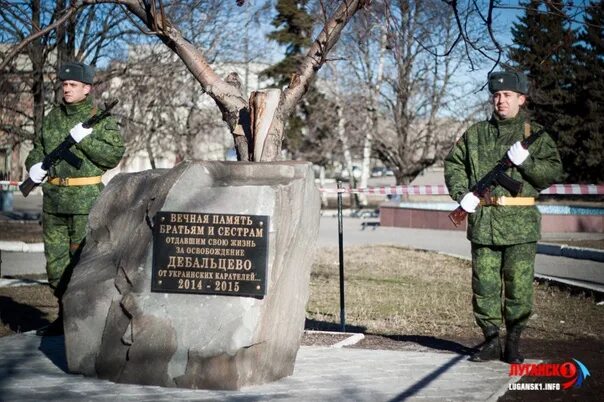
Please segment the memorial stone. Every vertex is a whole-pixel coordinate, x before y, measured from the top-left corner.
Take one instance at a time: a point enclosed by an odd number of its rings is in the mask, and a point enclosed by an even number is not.
[[[119,382],[189,388],[230,389],[273,381],[293,373],[295,359],[303,332],[312,258],[319,227],[320,199],[310,164],[300,162],[248,163],[187,161],[170,170],[154,170],[116,176],[105,189],[90,214],[87,238],[80,262],[75,268],[64,297],[66,353],[69,371]]]

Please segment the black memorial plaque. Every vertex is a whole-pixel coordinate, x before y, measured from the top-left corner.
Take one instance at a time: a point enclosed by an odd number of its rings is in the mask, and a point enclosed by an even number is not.
[[[176,212],[159,211],[154,218],[153,239],[152,292],[164,292],[263,297],[266,293],[266,284],[269,220],[269,216]]]

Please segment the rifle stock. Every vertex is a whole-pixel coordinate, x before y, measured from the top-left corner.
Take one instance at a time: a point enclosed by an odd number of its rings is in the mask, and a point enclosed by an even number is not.
[[[453,211],[448,215],[449,219],[452,221],[455,226],[459,226],[466,218],[468,214],[461,206],[459,206]]]
[[[30,192],[39,184],[30,179],[32,178],[27,178],[19,187],[20,192],[22,193],[24,197],[27,197]]]

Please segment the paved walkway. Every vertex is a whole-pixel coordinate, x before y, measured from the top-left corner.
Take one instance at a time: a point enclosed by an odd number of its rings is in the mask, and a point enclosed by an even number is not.
[[[348,348],[302,347],[299,351],[293,375],[272,383],[246,388],[240,391],[217,391],[180,389],[122,384],[67,373],[63,337],[51,337],[43,338],[28,334],[0,338],[0,401],[7,401],[226,401],[400,401],[404,400],[443,401],[495,400],[506,392],[509,384],[515,382],[519,377],[509,377],[507,364],[495,362],[477,364],[466,361],[468,356],[448,353],[372,350]]]
[[[343,238],[345,246],[371,244],[388,244],[425,250],[430,250],[469,259],[471,258],[470,243],[466,238],[466,231],[424,229],[391,227],[362,228],[362,218],[345,218],[343,220]],[[543,244],[539,243],[540,252],[537,256],[535,266],[535,274],[539,277],[593,290],[604,293],[604,251],[581,249],[577,256],[582,258],[570,258],[545,254]],[[338,222],[335,211],[326,211],[321,218],[319,242],[322,246],[338,247]],[[544,244],[549,239],[565,239],[572,238],[577,240],[590,239],[603,239],[604,235],[600,233],[547,233],[542,236]],[[601,260],[588,259],[595,253]]]

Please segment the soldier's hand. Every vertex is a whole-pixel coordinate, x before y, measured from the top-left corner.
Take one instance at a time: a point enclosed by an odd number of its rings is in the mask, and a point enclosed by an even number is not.
[[[523,147],[520,141],[518,141],[511,146],[507,153],[508,158],[517,166],[521,165],[526,159],[529,155],[529,151]]]
[[[92,128],[84,128],[82,124],[83,123],[79,123],[71,129],[70,132],[71,137],[75,140],[76,144],[80,142],[86,137],[92,133]]]
[[[33,165],[30,169],[28,173],[31,180],[36,183],[41,183],[47,175],[47,171],[42,168],[42,162]]]
[[[476,211],[476,207],[480,204],[480,200],[474,193],[470,192],[469,191],[462,199],[460,203],[460,205],[465,211],[469,213],[473,213]]]

